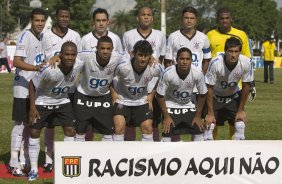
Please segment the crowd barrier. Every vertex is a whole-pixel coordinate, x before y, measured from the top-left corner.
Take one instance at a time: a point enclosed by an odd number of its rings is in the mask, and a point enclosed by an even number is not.
[[[171,143],[165,142],[55,142],[55,184],[65,183],[72,184],[87,184],[91,183],[100,184],[169,184],[173,183],[182,184],[192,183],[209,184],[263,184],[267,183],[276,184],[282,183],[282,168],[280,162],[282,162],[282,141],[207,141],[203,142],[175,142]]]

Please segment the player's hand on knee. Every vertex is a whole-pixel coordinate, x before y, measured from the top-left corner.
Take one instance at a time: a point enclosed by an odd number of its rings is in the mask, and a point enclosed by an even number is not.
[[[206,127],[209,127],[212,123],[215,124],[216,124],[216,120],[214,115],[207,114],[205,118],[205,123]]]
[[[36,120],[41,118],[40,117],[40,116],[36,108],[30,108],[30,110],[28,120],[29,125],[33,125],[35,122],[36,124]]]
[[[243,121],[246,125],[247,121],[247,116],[245,112],[246,111],[238,111],[235,118],[235,122],[239,121]]]
[[[192,123],[192,127],[195,123],[200,130],[202,133],[205,129],[204,125],[201,118],[202,117],[194,117]]]
[[[166,117],[165,119],[164,117],[163,124],[163,133],[169,133],[171,128],[171,127],[175,127],[175,125],[173,121],[170,117]]]

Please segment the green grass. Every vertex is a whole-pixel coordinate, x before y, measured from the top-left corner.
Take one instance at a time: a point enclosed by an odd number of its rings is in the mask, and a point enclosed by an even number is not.
[[[263,70],[258,68],[255,72],[256,85],[257,93],[257,97],[253,103],[248,102],[246,105],[246,110],[248,118],[248,122],[246,130],[246,139],[251,140],[282,140],[282,112],[281,114],[282,108],[282,69],[275,69],[275,84],[267,84],[263,83]],[[0,133],[1,138],[0,157],[0,163],[8,163],[10,156],[10,135],[12,128],[12,122],[11,118],[12,108],[12,86],[14,74],[0,74],[0,80],[1,82],[0,89],[2,96],[0,99],[0,124],[1,128]],[[228,126],[219,127],[219,139],[228,139],[229,135]],[[22,179],[0,179],[0,183],[11,184],[30,183]],[[63,140],[62,131],[58,126],[56,129],[56,140]],[[31,183],[52,183],[52,180],[40,180]],[[188,141],[190,140],[190,136],[182,136],[182,140]],[[43,153],[41,151],[39,163],[43,164]],[[95,140],[99,140],[101,136],[96,136]],[[140,141],[140,133],[138,137]],[[43,139],[41,139],[41,143],[43,143]],[[40,148],[43,148],[42,144]]]

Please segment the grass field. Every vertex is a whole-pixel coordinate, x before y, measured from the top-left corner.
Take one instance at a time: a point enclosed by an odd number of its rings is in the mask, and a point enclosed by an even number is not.
[[[263,70],[258,68],[255,72],[256,85],[257,93],[257,97],[253,103],[248,102],[246,106],[246,110],[248,118],[248,122],[246,130],[246,139],[251,140],[282,140],[282,78],[282,69],[275,69],[275,84],[269,84],[263,83]],[[0,134],[1,138],[0,155],[0,163],[8,163],[10,155],[10,135],[12,127],[11,113],[12,111],[12,86],[14,74],[0,74],[0,80],[1,82],[0,89],[2,96],[0,99],[0,127],[1,125]],[[229,135],[229,131],[227,126],[219,127],[219,139],[228,139]],[[25,180],[20,180],[4,179],[0,179],[0,183],[10,184],[14,184],[29,183]],[[60,128],[56,128],[56,140],[63,140],[62,132]],[[52,180],[40,180],[31,183],[52,183]],[[186,141],[190,140],[190,136],[183,136],[182,139]],[[43,156],[41,151],[40,160],[40,164],[42,164]],[[101,137],[99,136],[95,139],[97,140]],[[41,139],[41,144],[43,141]]]

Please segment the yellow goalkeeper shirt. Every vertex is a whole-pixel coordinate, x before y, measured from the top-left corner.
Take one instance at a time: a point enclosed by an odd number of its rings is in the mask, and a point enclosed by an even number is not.
[[[209,39],[210,43],[210,47],[212,54],[212,58],[213,58],[222,53],[224,53],[224,49],[226,40],[232,36],[233,36],[241,40],[242,44],[242,54],[250,58],[251,56],[251,54],[249,46],[248,38],[245,32],[241,30],[231,27],[231,29],[230,31],[226,33],[222,33],[217,30],[219,29],[214,29],[208,32],[207,35]]]

